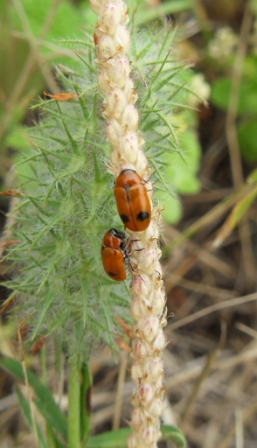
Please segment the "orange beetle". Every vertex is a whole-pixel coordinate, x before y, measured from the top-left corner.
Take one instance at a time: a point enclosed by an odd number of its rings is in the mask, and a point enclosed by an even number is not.
[[[126,279],[126,264],[128,257],[125,240],[125,234],[117,229],[112,228],[105,234],[102,243],[101,250],[102,262],[104,269],[108,276],[117,281],[122,281]]]
[[[149,198],[142,178],[134,170],[128,169],[124,169],[119,175],[116,180],[114,192],[115,195],[118,212],[123,223],[124,223],[125,227],[133,231],[142,231],[146,230],[150,223],[151,217],[151,207]]]

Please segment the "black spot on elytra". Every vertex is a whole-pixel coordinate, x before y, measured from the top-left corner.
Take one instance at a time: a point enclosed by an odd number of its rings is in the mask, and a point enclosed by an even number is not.
[[[113,278],[117,277],[117,274],[112,272],[108,272],[108,275],[111,277],[115,277]]]
[[[126,215],[121,214],[120,217],[123,223],[125,224],[129,221],[129,217]]]
[[[137,215],[137,220],[141,221],[142,222],[147,219],[149,218],[149,213],[147,212],[143,212],[145,211],[141,212]]]

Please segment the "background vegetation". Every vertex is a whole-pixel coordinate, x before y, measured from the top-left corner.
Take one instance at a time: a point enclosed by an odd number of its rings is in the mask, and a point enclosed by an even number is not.
[[[166,332],[168,343],[164,356],[167,396],[164,424],[177,424],[185,432],[189,447],[254,447],[257,436],[254,418],[256,411],[256,269],[256,208],[255,204],[257,145],[256,140],[257,89],[256,72],[257,66],[256,1],[249,2],[226,0],[214,2],[181,0],[162,3],[129,2],[130,11],[137,9],[134,20],[143,29],[157,29],[159,21],[168,20],[178,27],[175,49],[179,60],[193,66],[177,81],[177,95],[171,98],[173,109],[172,121],[177,131],[180,152],[172,151],[162,169],[164,176],[173,180],[169,193],[159,190],[159,199],[164,206],[163,247],[168,310],[176,316],[171,317]],[[13,205],[7,197],[18,184],[11,166],[23,157],[30,157],[30,143],[23,136],[27,127],[41,122],[42,112],[37,108],[29,108],[46,91],[54,94],[65,86],[69,90],[69,75],[78,72],[80,64],[72,49],[78,50],[86,32],[91,36],[95,18],[86,2],[15,0],[1,3],[1,29],[3,37],[0,44],[1,63],[0,72],[0,159],[2,226],[4,230],[5,214]],[[124,350],[114,361],[105,345],[93,350],[90,367],[94,380],[92,425],[96,433],[123,425],[123,418],[129,418],[132,385],[129,376],[129,358]],[[11,380],[4,369],[1,373],[0,425],[3,436],[0,446],[22,446],[29,443],[34,447],[37,442],[29,434],[23,418],[18,412],[17,398],[32,430],[34,422],[21,393],[14,394]],[[41,338],[38,346],[31,345],[27,364],[50,388],[52,393],[62,395],[62,407],[66,410],[64,389],[67,381],[65,360],[50,338]],[[2,310],[1,352],[13,357],[13,348],[21,361],[27,355],[27,347],[22,348],[20,327],[17,340],[4,306]],[[55,430],[65,438],[65,423],[56,409]],[[0,268],[1,279],[8,280],[7,263],[4,258]],[[22,376],[18,366],[5,365],[5,369],[16,371],[16,377]],[[208,105],[189,94],[191,90],[204,100],[210,95]],[[8,291],[2,286],[1,301],[5,304]],[[6,253],[6,233],[0,251]],[[76,341],[71,342],[67,327],[67,341],[73,348]],[[71,116],[75,106],[65,105]],[[38,407],[42,406],[42,395],[38,392]],[[39,166],[36,176],[45,177]],[[32,176],[20,168],[20,175]],[[181,96],[180,85],[188,93]],[[85,80],[85,87],[93,80]],[[89,376],[85,371],[85,384]],[[8,245],[12,247],[12,235]]]

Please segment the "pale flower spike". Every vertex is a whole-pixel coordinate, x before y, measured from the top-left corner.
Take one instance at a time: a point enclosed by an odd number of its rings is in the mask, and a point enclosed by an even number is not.
[[[161,253],[158,242],[159,238],[158,226],[161,212],[157,209],[152,211],[152,220],[148,228],[142,232],[128,232],[131,239],[137,240],[133,245],[133,253],[130,258],[133,266],[133,275],[130,287],[132,296],[131,311],[135,320],[134,331],[134,339],[132,345],[132,357],[134,361],[131,371],[131,376],[136,386],[132,399],[133,409],[130,425],[133,431],[128,440],[128,448],[134,448],[157,447],[157,442],[160,437],[160,416],[162,412],[162,402],[164,393],[163,380],[163,365],[160,357],[166,343],[162,328],[166,325],[166,297],[163,284],[161,267],[159,260]],[[144,153],[141,149],[144,141],[138,128],[139,119],[137,110],[134,105],[138,98],[132,80],[129,76],[131,69],[130,63],[126,55],[130,45],[130,36],[128,30],[124,26],[128,20],[127,7],[121,0],[108,1],[104,0],[89,0],[93,11],[99,15],[94,34],[94,40],[96,47],[96,61],[99,66],[98,82],[101,90],[105,96],[103,107],[103,114],[107,121],[106,128],[106,137],[113,147],[109,167],[109,171],[116,176],[124,169],[134,169],[145,181],[149,178],[150,170]],[[152,186],[148,180],[147,188],[150,201],[152,194]]]

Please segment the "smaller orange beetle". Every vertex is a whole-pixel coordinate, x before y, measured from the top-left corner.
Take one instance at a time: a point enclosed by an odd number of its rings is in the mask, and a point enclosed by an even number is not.
[[[150,223],[151,219],[151,204],[142,178],[134,170],[128,169],[124,169],[119,175],[116,180],[114,192],[119,215],[126,228],[137,232],[146,230]]]
[[[125,235],[122,231],[112,228],[105,234],[102,242],[101,251],[102,263],[105,271],[108,276],[114,280],[118,281],[122,281],[126,279],[126,266],[128,259],[128,255],[126,247],[125,239]]]

